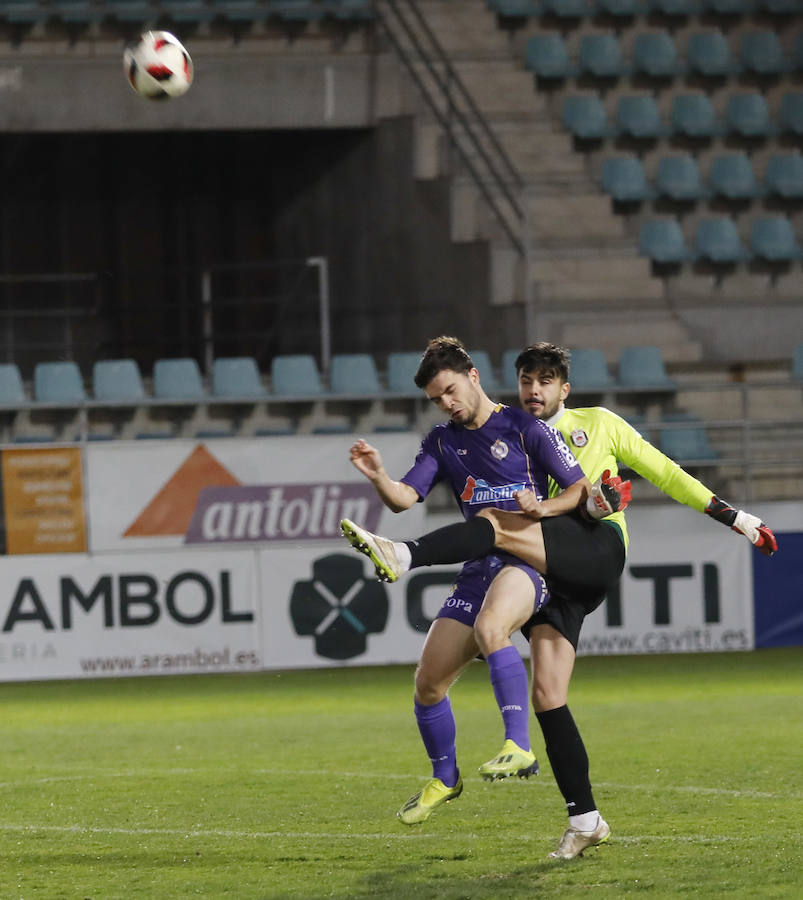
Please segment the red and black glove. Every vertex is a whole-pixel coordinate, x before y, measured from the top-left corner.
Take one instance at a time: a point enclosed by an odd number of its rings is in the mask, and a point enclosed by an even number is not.
[[[611,476],[610,470],[606,469],[597,481],[592,484],[590,493],[586,501],[585,511],[594,519],[602,519],[617,511],[623,511],[632,499],[632,485],[630,481],[624,481],[618,476]]]
[[[766,556],[771,557],[778,549],[777,541],[772,530],[756,517],[742,510],[737,510],[714,495],[709,502],[704,512],[729,527],[736,532],[745,535],[755,547]]]

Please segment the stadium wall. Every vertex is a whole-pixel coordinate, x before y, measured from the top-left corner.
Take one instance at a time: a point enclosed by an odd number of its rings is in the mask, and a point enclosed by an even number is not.
[[[4,528],[0,609],[0,680],[99,677],[415,662],[431,619],[447,595],[456,567],[435,567],[416,571],[393,586],[376,583],[368,563],[339,538],[338,520],[345,515],[390,535],[407,538],[452,518],[427,516],[422,504],[397,517],[388,512],[347,461],[348,435],[234,441],[126,443],[83,447],[18,448],[2,450]],[[636,500],[628,514],[633,541],[620,589],[586,621],[580,653],[595,654],[731,651],[801,643],[799,549],[803,540],[803,510],[796,504],[768,504],[760,510],[778,531],[781,549],[775,560],[763,561],[744,541],[683,506],[641,507]],[[403,473],[417,450],[419,436],[409,433],[375,437],[390,472]]]

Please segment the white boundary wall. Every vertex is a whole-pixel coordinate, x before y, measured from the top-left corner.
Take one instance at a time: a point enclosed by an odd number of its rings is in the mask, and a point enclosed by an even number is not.
[[[84,452],[89,554],[9,556],[0,559],[0,681],[414,662],[418,658],[426,627],[444,599],[456,567],[422,568],[391,587],[375,582],[368,561],[353,552],[338,535],[337,522],[349,502],[380,530],[395,537],[412,537],[457,517],[425,517],[422,503],[397,517],[363,494],[366,484],[348,463],[349,435],[242,441],[181,442],[90,446]],[[754,647],[752,551],[746,541],[692,510],[678,506],[639,506],[637,497],[627,514],[632,542],[620,593],[586,620],[580,652],[599,654],[744,650]],[[407,469],[419,445],[414,434],[375,435],[389,472],[397,478]],[[796,504],[769,504],[758,511],[778,529],[803,530],[803,514]],[[227,487],[218,487],[222,470],[229,479]]]

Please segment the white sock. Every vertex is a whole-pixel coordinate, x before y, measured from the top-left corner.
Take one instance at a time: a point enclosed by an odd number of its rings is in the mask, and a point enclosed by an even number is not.
[[[570,826],[578,830],[585,832],[593,831],[596,827],[600,818],[600,813],[596,809],[592,811],[577,815],[569,816],[569,822]]]
[[[409,548],[405,543],[399,542],[393,542],[394,550],[402,571],[405,572],[410,569],[411,561],[411,552]]]

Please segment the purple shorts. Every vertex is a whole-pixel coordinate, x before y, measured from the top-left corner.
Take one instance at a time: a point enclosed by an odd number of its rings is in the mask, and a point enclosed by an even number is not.
[[[532,580],[535,590],[535,598],[532,611],[533,615],[542,609],[549,601],[549,594],[544,579],[539,572],[513,555],[500,553],[472,560],[464,564],[449,595],[435,618],[452,618],[473,628],[485,596],[495,576],[506,566],[511,566],[522,570]]]

